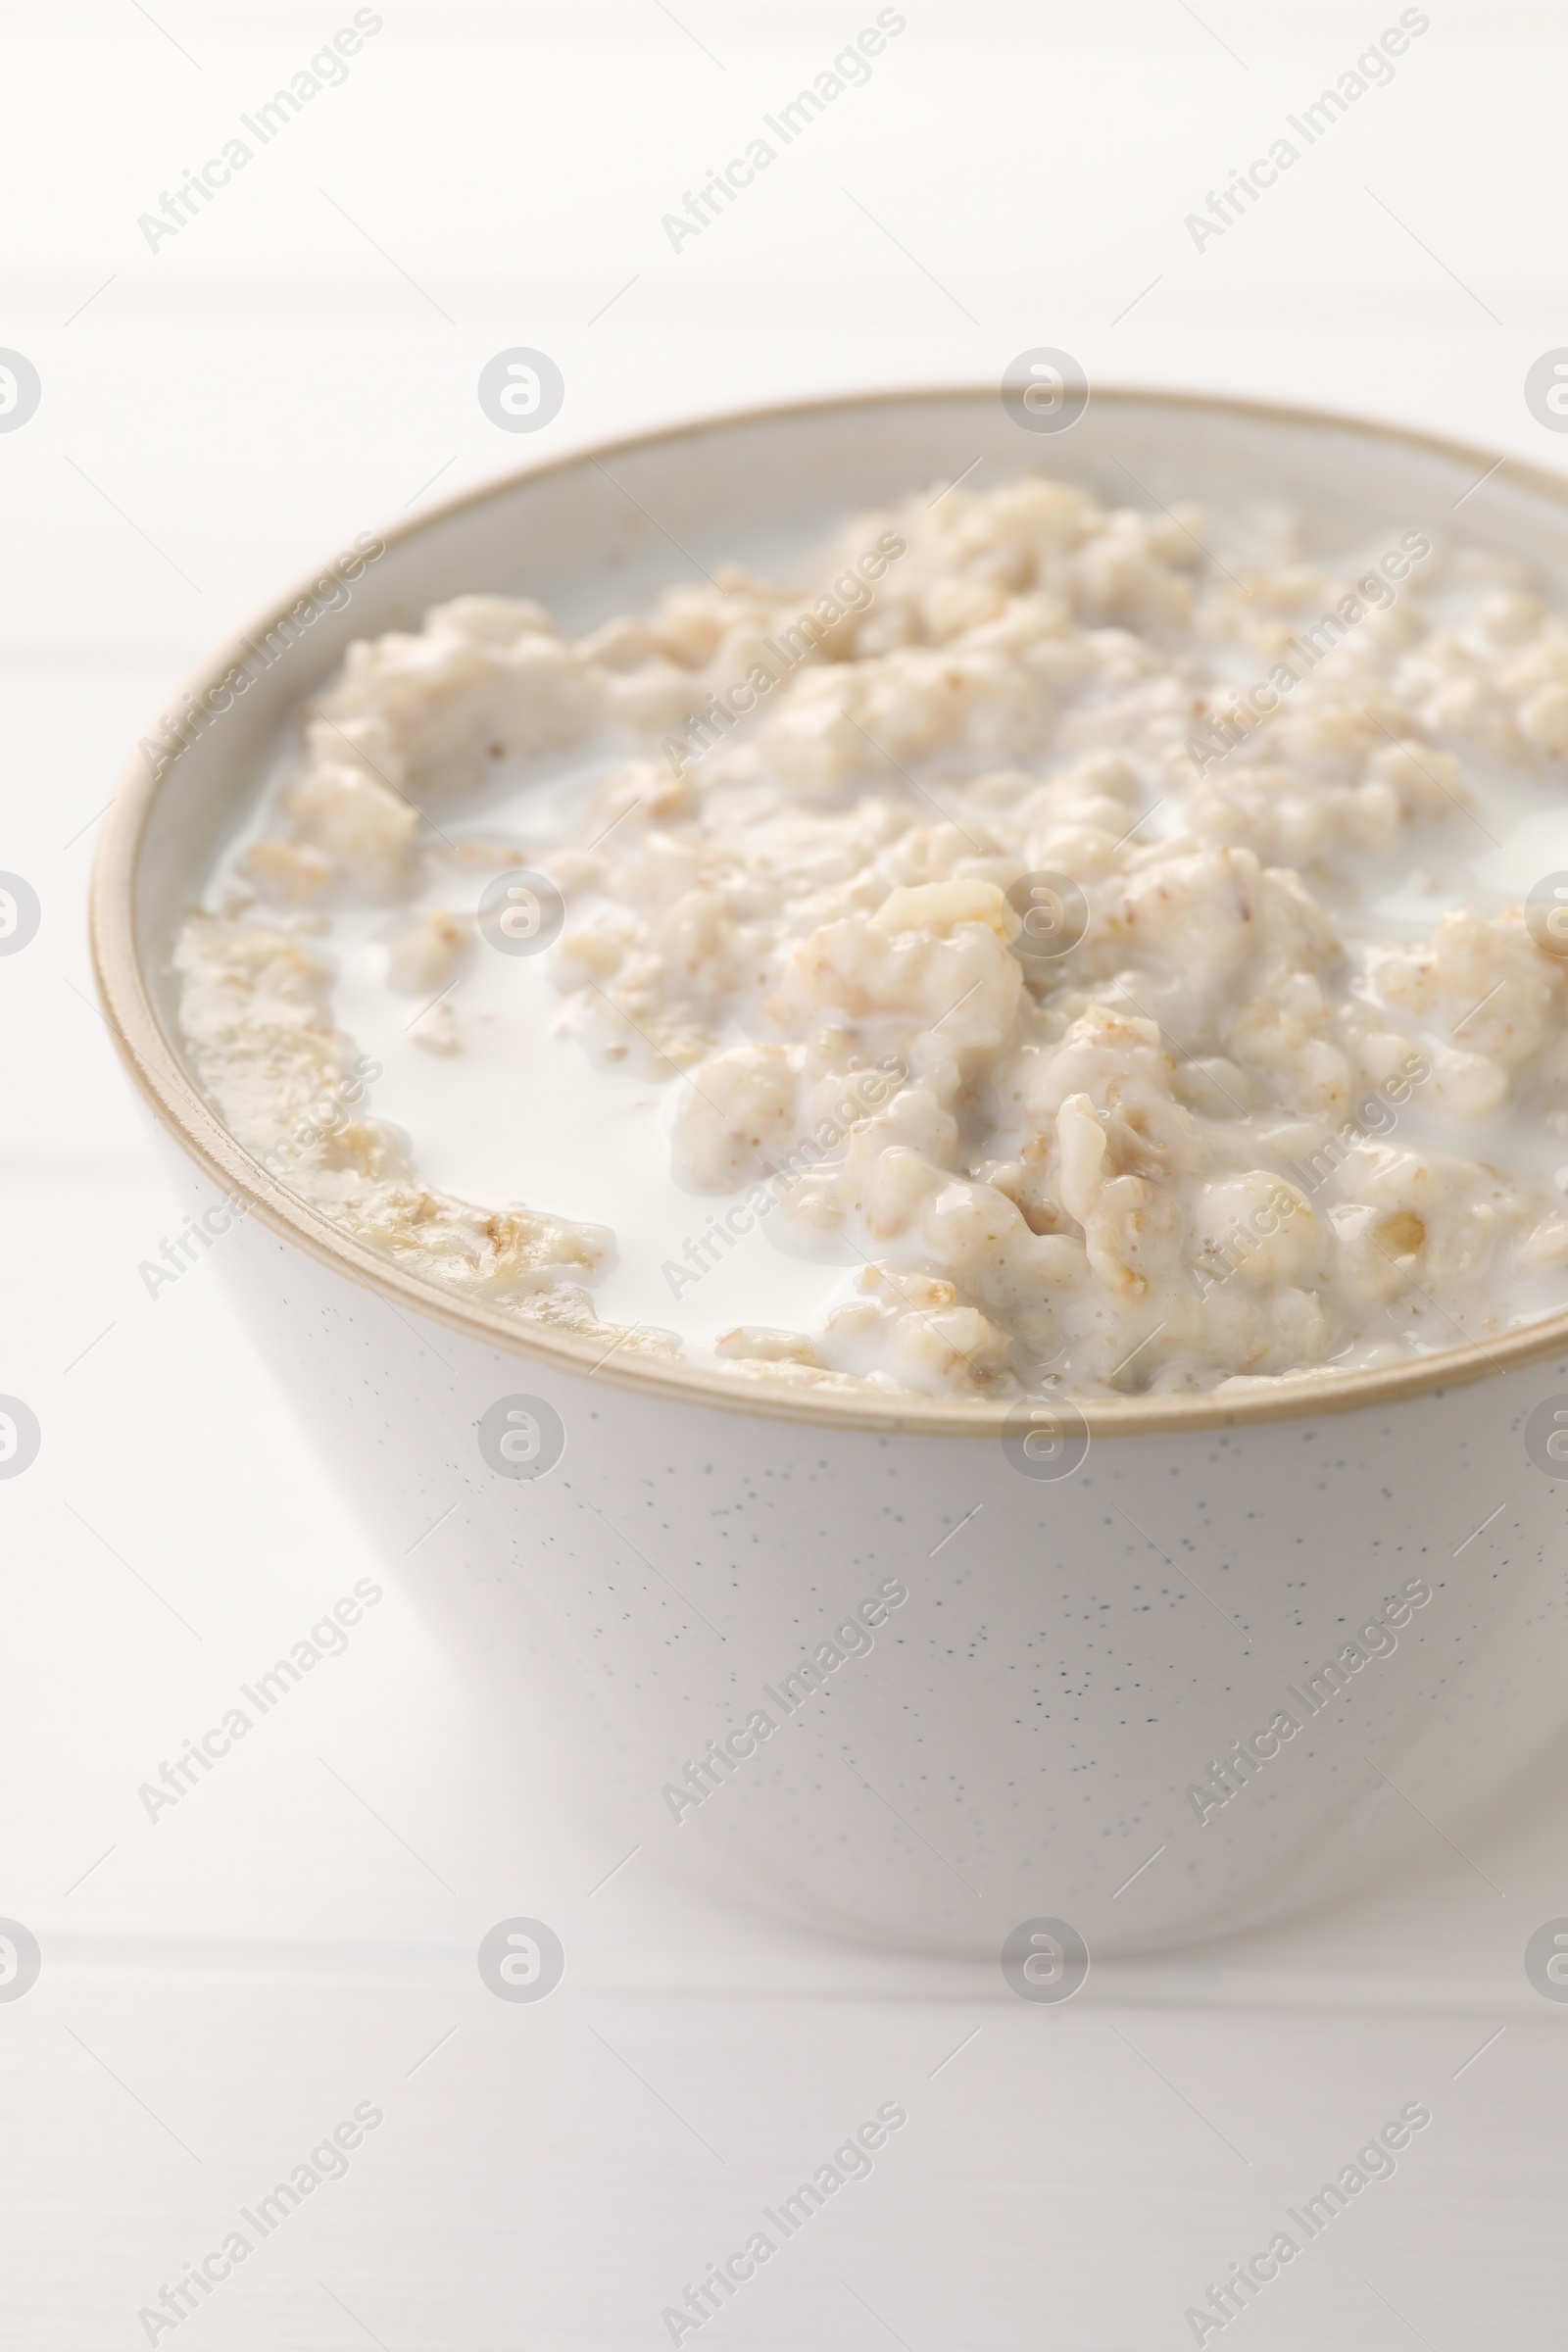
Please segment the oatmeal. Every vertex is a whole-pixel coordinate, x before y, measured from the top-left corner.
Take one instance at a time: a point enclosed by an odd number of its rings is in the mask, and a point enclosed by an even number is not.
[[[1036,475],[860,514],[793,587],[734,566],[573,637],[534,602],[469,595],[429,612],[420,631],[354,644],[339,675],[303,712],[259,808],[177,941],[180,1017],[192,1069],[236,1138],[327,1218],[442,1289],[633,1349],[684,1354],[759,1381],[978,1397],[1202,1390],[1392,1362],[1481,1339],[1568,1303],[1568,1215],[1553,1165],[1568,1154],[1567,939],[1525,897],[1568,858],[1568,633],[1513,561],[1396,525],[1332,555],[1281,514],[1144,514]]]

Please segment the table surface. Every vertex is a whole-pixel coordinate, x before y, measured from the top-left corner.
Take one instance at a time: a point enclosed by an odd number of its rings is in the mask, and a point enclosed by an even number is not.
[[[38,891],[42,928],[0,971],[5,1169],[0,1385],[38,1412],[44,1450],[0,1495],[4,1722],[0,1907],[41,1939],[41,1979],[0,2012],[5,2339],[35,2352],[108,2352],[151,2340],[257,2352],[635,2346],[671,2340],[660,2314],[886,2100],[908,2125],[710,2324],[728,2345],[1140,2352],[1195,2339],[1186,2312],[1409,2101],[1432,2125],[1245,2313],[1256,2348],[1557,2346],[1568,2042],[1520,1965],[1527,1934],[1568,1907],[1568,1742],[1461,1852],[1432,1824],[1403,1874],[1309,1920],[1195,1953],[1100,1967],[1070,2009],[1026,2009],[988,1971],[837,1948],[693,1901],[561,1818],[525,1786],[395,1592],[220,1776],[151,1822],[136,1792],[252,1672],[376,1565],[201,1267],[150,1298],[137,1270],[178,1219],[91,998],[81,907],[95,826],[131,746],[203,650],[352,534],[540,453],[732,405],[910,381],[991,381],[1026,346],[1064,345],[1102,381],[1220,388],[1402,419],[1550,466],[1560,448],[1524,406],[1525,369],[1568,332],[1560,256],[1562,23],[1544,6],[1433,6],[1430,25],[1223,237],[1197,243],[1185,219],[1347,71],[1400,11],[1163,0],[1084,8],[906,0],[884,53],[726,214],[675,247],[662,220],[878,14],[866,6],[382,3],[359,55],[172,237],[138,225],[357,13],[285,1],[13,0],[1,166],[13,261],[0,336],[39,369],[39,412],[0,443],[7,724],[0,862]],[[137,2317],[367,2101],[383,2121],[175,2329]],[[482,1931],[518,1912],[550,1920],[572,1955],[566,1983],[539,2007],[495,2002],[473,1967]],[[502,436],[473,398],[483,361],[512,344],[552,353],[567,399],[536,446]]]

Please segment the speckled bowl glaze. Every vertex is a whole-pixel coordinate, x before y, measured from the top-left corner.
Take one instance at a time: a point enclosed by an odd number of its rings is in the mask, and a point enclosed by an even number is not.
[[[1219,400],[1100,391],[1074,430],[1047,440],[1018,429],[994,391],[881,396],[719,420],[541,466],[386,535],[386,553],[247,692],[166,764],[137,758],[106,823],[94,878],[93,946],[105,1007],[133,1078],[171,1139],[211,1256],[317,1446],[414,1598],[516,1726],[534,1769],[621,1842],[722,1893],[841,1935],[936,1952],[995,1956],[1022,1923],[1066,1922],[1096,1954],[1154,1949],[1283,1917],[1466,1827],[1559,1729],[1568,1671],[1559,1465],[1533,1434],[1568,1396],[1568,1317],[1394,1370],[1285,1382],[1258,1396],[1136,1398],[1085,1406],[1082,1426],[1025,1428],[999,1408],[769,1393],[700,1368],[651,1361],[455,1300],[344,1237],[270,1179],[224,1132],[181,1064],[167,968],[171,935],[252,789],[285,711],[334,667],[350,638],[413,624],[432,601],[476,588],[539,596],[575,627],[643,596],[669,567],[668,533],[701,559],[989,461],[989,479],[1041,465],[1111,497],[1282,495],[1351,530],[1382,518],[1442,529],[1464,492],[1467,535],[1524,554],[1568,593],[1568,490],[1510,462],[1367,424]],[[1047,1944],[1027,1983],[1047,1999],[1077,1982]],[[247,654],[238,640],[191,682],[196,703]]]

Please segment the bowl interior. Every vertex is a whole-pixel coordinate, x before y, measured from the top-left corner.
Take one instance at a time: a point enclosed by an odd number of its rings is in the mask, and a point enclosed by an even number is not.
[[[1086,487],[1106,503],[1148,509],[1193,499],[1227,517],[1288,505],[1307,517],[1316,547],[1361,552],[1416,529],[1524,558],[1568,605],[1568,483],[1515,462],[1374,424],[1200,396],[1101,390],[1073,428],[1054,435],[1019,428],[994,389],[873,396],[723,418],[546,464],[391,531],[342,602],[310,604],[309,580],[220,653],[189,685],[194,702],[241,662],[253,680],[225,711],[194,729],[154,780],[145,743],[105,824],[94,884],[94,951],[112,1023],[144,1093],[209,1175],[249,1192],[267,1222],[359,1280],[507,1349],[579,1366],[583,1344],[444,1297],[346,1238],[266,1179],[207,1111],[184,1063],[169,963],[172,942],[217,855],[270,770],[287,714],[335,670],[352,639],[416,626],[428,606],[466,592],[534,596],[571,632],[647,605],[659,588],[735,560],[789,575],[791,557],[820,544],[859,507],[926,491],[933,500],[961,476],[978,489],[1033,470]],[[1488,1349],[1472,1346],[1370,1374],[1307,1375],[1240,1404],[1203,1396],[1098,1403],[1087,1417],[1105,1433],[1259,1420],[1389,1400],[1550,1354],[1568,1331],[1568,1316],[1554,1316]],[[975,1435],[1001,1417],[1002,1407],[848,1407],[737,1390],[723,1375],[682,1365],[645,1372],[622,1357],[606,1368],[612,1382],[702,1396],[728,1410]],[[312,616],[284,648],[275,630],[303,598]]]

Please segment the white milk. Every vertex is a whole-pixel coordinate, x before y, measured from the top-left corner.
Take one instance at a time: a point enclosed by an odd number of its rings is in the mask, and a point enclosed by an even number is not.
[[[899,1255],[858,1236],[824,1238],[769,1216],[676,1298],[663,1268],[672,1262],[691,1272],[685,1245],[744,1196],[689,1192],[672,1179],[666,1130],[681,1079],[661,1082],[589,1058],[567,1001],[552,984],[553,948],[533,956],[500,954],[482,941],[451,993],[463,1050],[445,1056],[414,1043],[410,1032],[425,1004],[386,988],[387,935],[424,907],[470,914],[499,864],[443,862],[420,898],[392,908],[335,907],[321,944],[337,958],[335,1020],[383,1068],[370,1093],[370,1111],[410,1135],[419,1176],[434,1187],[488,1207],[516,1202],[613,1229],[618,1252],[591,1289],[603,1320],[678,1331],[690,1356],[702,1361],[720,1335],[740,1323],[817,1332],[834,1306],[855,1294],[867,1255]],[[1559,788],[1497,772],[1480,776],[1473,757],[1465,761],[1478,810],[1406,826],[1390,852],[1334,876],[1315,869],[1305,879],[1336,920],[1348,947],[1421,937],[1448,906],[1497,910],[1552,871],[1568,869],[1568,799]],[[584,840],[584,808],[599,784],[641,747],[607,732],[590,747],[500,769],[482,794],[425,803],[435,830],[452,841],[509,842],[525,852],[557,839]],[[1490,1127],[1436,1123],[1415,1099],[1398,1112],[1397,1140],[1442,1148],[1551,1184],[1568,1159],[1568,1141],[1513,1112]],[[1561,1274],[1509,1282],[1494,1302],[1503,1319],[1544,1313],[1563,1304]],[[243,852],[266,830],[270,784],[215,873],[206,903],[219,905]],[[775,544],[752,559],[781,575],[811,573]],[[1141,839],[1180,829],[1179,808],[1155,811]],[[952,761],[920,772],[926,782],[956,781]],[[1380,1341],[1376,1333],[1337,1360],[1353,1363]],[[1450,1346],[1458,1334],[1448,1328],[1421,1344]]]

